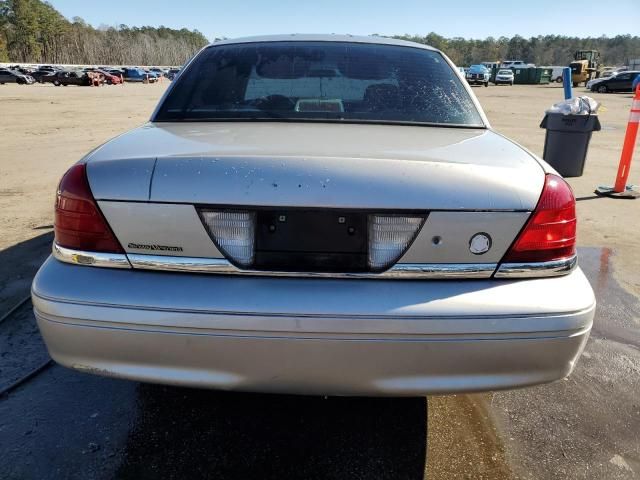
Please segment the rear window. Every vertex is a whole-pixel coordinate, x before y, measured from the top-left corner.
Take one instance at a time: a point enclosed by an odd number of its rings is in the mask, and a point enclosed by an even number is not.
[[[159,108],[154,121],[305,120],[392,123],[420,123],[452,126],[483,127],[480,115],[458,76],[440,53],[420,48],[384,45],[335,42],[266,42],[207,47],[187,68]]]

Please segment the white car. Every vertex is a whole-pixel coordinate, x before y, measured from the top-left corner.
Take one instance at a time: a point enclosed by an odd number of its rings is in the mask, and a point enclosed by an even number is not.
[[[513,86],[514,82],[514,72],[509,69],[500,69],[496,74],[494,82],[497,85],[503,84],[507,84]]]
[[[66,172],[57,190],[53,254],[41,267],[32,285],[34,312],[52,358],[64,366],[90,373],[151,382],[232,390],[331,395],[375,395],[404,396],[512,388],[557,380],[570,374],[589,336],[595,308],[594,292],[577,264],[575,199],[569,186],[547,163],[493,130],[473,93],[444,53],[424,45],[387,38],[321,35],[282,35],[215,42],[196,55],[169,87],[149,122],[96,148]]]

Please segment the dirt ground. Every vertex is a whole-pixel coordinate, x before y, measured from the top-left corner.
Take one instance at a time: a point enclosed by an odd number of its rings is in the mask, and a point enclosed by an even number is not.
[[[615,177],[632,95],[628,94],[590,94],[604,105],[600,113],[603,131],[594,132],[584,177],[569,180],[578,199],[580,262],[596,291],[599,304],[594,331],[574,374],[567,380],[543,386],[509,392],[429,398],[428,463],[429,479],[572,478],[619,479],[640,477],[640,341],[640,264],[639,241],[640,200],[615,200],[593,196],[595,186],[611,184]],[[93,148],[117,134],[146,121],[167,84],[114,86],[101,88],[55,87],[51,85],[0,86],[0,241],[0,316],[27,293],[32,276],[48,250],[52,225],[54,192],[59,178],[69,166]],[[541,156],[545,132],[538,127],[545,109],[562,98],[562,88],[555,85],[474,88],[494,128]],[[636,151],[635,165],[631,169],[630,183],[640,184],[640,152]],[[92,377],[86,382],[72,380],[83,388],[99,383]],[[54,369],[52,377],[63,375]]]

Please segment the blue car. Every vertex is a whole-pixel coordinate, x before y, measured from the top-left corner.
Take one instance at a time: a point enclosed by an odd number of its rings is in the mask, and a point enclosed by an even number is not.
[[[142,82],[146,80],[150,83],[157,82],[158,78],[154,75],[152,75],[139,68],[123,68],[123,74],[124,80],[128,82]]]
[[[489,86],[490,72],[485,66],[481,65],[471,65],[467,73],[465,78],[470,85],[483,85],[487,88]]]

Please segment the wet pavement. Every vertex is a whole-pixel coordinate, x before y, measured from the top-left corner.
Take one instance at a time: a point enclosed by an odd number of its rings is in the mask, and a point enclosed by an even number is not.
[[[617,285],[610,262],[616,253],[606,249],[582,248],[579,260],[594,288],[599,302],[593,333],[573,375],[564,381],[521,390],[471,395],[442,396],[423,399],[328,398],[230,393],[158,386],[92,376],[53,365],[0,398],[0,479],[190,479],[194,478],[423,479],[426,465],[429,479],[572,478],[615,479],[639,478],[640,470],[640,301]],[[28,303],[0,324],[0,391],[42,361],[44,352]],[[33,267],[16,265],[11,284],[26,283]],[[20,251],[45,253],[39,248],[44,238],[36,238],[33,245],[22,245]],[[19,299],[21,288],[13,288],[12,296]]]

